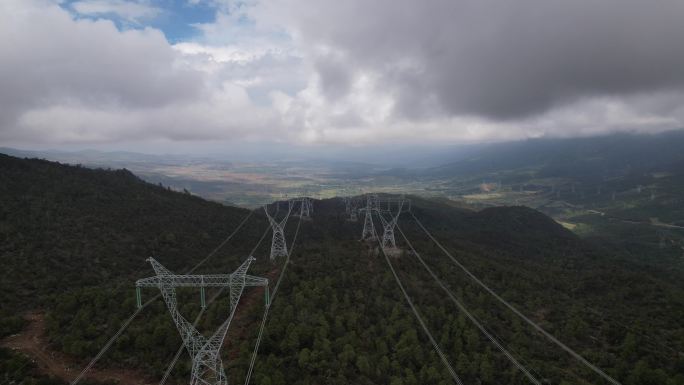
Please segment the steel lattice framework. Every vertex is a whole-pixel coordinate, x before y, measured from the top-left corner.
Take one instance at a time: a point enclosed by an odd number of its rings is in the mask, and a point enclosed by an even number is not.
[[[375,240],[375,235],[374,226],[372,218],[372,210],[366,207],[359,210],[365,212],[364,225],[361,240]]]
[[[288,203],[288,211],[285,217],[280,221],[278,221],[268,213],[267,207],[264,205],[264,210],[268,218],[272,228],[273,233],[271,249],[270,255],[270,259],[273,260],[278,257],[287,256],[288,252],[286,242],[284,231],[284,227],[292,210],[293,202],[291,199]]]
[[[394,230],[396,226],[399,217],[402,212],[402,208],[404,204],[404,200],[400,199],[398,202],[398,209],[396,213],[397,214],[393,214],[388,202],[388,206],[386,210],[377,209],[377,212],[382,224],[383,228],[383,236],[381,244],[382,248],[391,250],[396,248],[396,243],[394,234]],[[386,214],[390,219],[385,218]]]
[[[345,207],[345,211],[346,215],[348,215],[350,221],[356,222],[358,219],[358,202],[356,198],[346,196],[348,197],[344,197]]]
[[[136,284],[138,305],[141,305],[140,288],[145,287],[157,287],[160,291],[185,346],[192,360],[191,378],[190,385],[224,385],[228,384],[220,354],[221,348],[231,322],[234,316],[239,300],[246,286],[264,286],[266,290],[266,300],[268,304],[268,279],[245,274],[255,258],[251,256],[231,274],[197,275],[182,275],[174,274],[153,258],[148,258],[157,276],[137,280]],[[200,287],[202,297],[202,307],[206,306],[204,295],[206,287],[230,288],[230,309],[228,317],[211,336],[207,338],[198,331],[178,310],[176,292],[176,287]]]
[[[383,228],[383,236],[381,244],[384,249],[396,249],[396,244],[394,235],[394,231],[400,214],[405,211],[410,211],[411,201],[402,196],[398,198],[386,197],[379,197],[375,194],[368,194],[366,197],[366,207],[359,209],[359,212],[363,211],[365,214],[364,226],[362,234],[362,240],[374,240],[376,236],[372,216],[373,212],[376,212],[381,221]]]
[[[300,199],[300,217],[308,219],[310,219],[313,212],[313,204],[311,199],[306,197]]]
[[[303,198],[301,202],[300,215],[300,217],[305,218],[310,218],[310,206],[309,201],[307,198]]]
[[[305,197],[300,198],[293,198],[288,200],[288,206],[291,211],[294,211],[298,214],[294,214],[304,219],[311,219],[311,215],[313,214],[313,202],[311,198]],[[299,211],[296,210],[297,204],[299,204]]]
[[[365,214],[364,225],[361,240],[375,240],[375,233],[374,226],[372,218],[372,213],[377,207],[377,195],[369,194],[366,197],[366,207],[359,209],[359,211],[363,211]]]

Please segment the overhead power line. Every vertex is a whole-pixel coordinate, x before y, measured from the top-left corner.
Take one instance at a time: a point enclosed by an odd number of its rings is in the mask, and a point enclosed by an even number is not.
[[[409,296],[402,283],[381,243],[380,245],[380,249],[394,277],[396,282],[400,289],[405,299],[415,316],[423,330],[429,339],[435,350],[454,381],[459,385],[463,385],[463,383],[446,356],[441,349],[439,345],[432,335]],[[377,234],[374,235],[377,239]]]
[[[399,226],[396,227],[409,247],[417,258],[442,289],[446,292],[449,297],[456,305],[471,321],[522,373],[534,384],[541,385],[541,382],[533,376],[531,372],[514,357],[479,321],[452,293],[425,262],[418,252],[415,249]]]
[[[459,267],[473,280],[495,298],[523,320],[551,341],[564,350],[577,360],[612,384],[615,385],[621,385],[621,383],[593,364],[562,342],[526,316],[510,303],[501,297],[478,278],[474,274],[455,258],[437,240],[423,225],[411,211],[412,216],[416,222],[431,240]]]
[[[290,254],[288,254],[275,286],[272,292],[271,299],[266,305],[265,308],[257,338],[244,384],[248,385],[250,381],[260,345],[268,316],[270,308],[274,300],[286,271],[289,264],[290,258],[294,249],[296,240],[298,235],[302,219],[301,215],[291,244]]]

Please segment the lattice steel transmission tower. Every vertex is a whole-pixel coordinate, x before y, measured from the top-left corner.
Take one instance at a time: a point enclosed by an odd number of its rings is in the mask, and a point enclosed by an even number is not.
[[[286,242],[284,231],[284,226],[288,219],[294,203],[290,200],[288,203],[288,211],[285,217],[280,221],[275,220],[268,212],[267,206],[264,206],[264,210],[268,218],[272,228],[273,233],[271,249],[270,255],[270,259],[273,260],[278,257],[287,256],[288,252]]]
[[[312,199],[307,197],[300,198],[293,198],[288,200],[289,207],[292,212],[293,209],[296,214],[293,214],[302,218],[303,219],[311,219],[311,215],[313,212],[313,206]],[[296,209],[298,203],[299,205],[299,210]]]
[[[377,196],[372,194],[368,194],[366,198],[366,207],[360,209],[359,211],[364,211],[365,215],[364,226],[362,234],[362,240],[372,240],[376,238],[375,233],[374,226],[372,218],[372,213],[377,207]]]
[[[313,212],[313,206],[312,202],[310,198],[305,197],[301,199],[301,201],[300,216],[303,218],[310,219]]]
[[[399,217],[402,212],[402,210],[404,203],[404,199],[398,201],[398,209],[396,215],[392,213],[390,201],[388,201],[388,207],[386,210],[380,209],[376,210],[381,221],[383,228],[383,236],[382,240],[381,245],[383,249],[394,250],[396,249],[396,243],[394,235],[394,229],[396,226]],[[389,217],[389,219],[385,218],[386,213]]]
[[[355,222],[358,220],[358,214],[357,201],[354,197],[346,196],[345,198],[344,196],[345,208],[345,212],[348,217],[348,220]]]
[[[140,288],[145,287],[157,287],[160,291],[185,346],[192,360],[191,378],[190,385],[224,385],[228,384],[220,354],[221,349],[231,322],[234,316],[239,300],[246,286],[264,286],[266,290],[266,301],[268,306],[268,279],[245,274],[255,258],[251,256],[231,274],[197,275],[179,275],[171,272],[153,258],[148,258],[157,276],[137,280],[136,285],[138,307],[141,306]],[[207,338],[198,331],[178,310],[176,292],[176,287],[199,287],[201,291],[201,301],[202,307],[206,307],[205,294],[205,288],[209,287],[222,288],[228,287],[230,292],[230,308],[228,317],[211,336]]]
[[[300,211],[300,217],[305,218],[309,218],[310,216],[309,206],[308,203],[308,199],[304,198],[301,201],[300,206],[301,204]]]

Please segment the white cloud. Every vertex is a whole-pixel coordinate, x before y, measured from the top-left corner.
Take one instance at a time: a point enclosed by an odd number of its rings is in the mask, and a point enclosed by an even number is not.
[[[0,3],[0,50],[4,58],[0,64],[0,140],[45,143],[90,142],[106,142],[135,139],[142,140],[161,138],[184,140],[258,136],[279,129],[272,110],[254,105],[244,87],[219,76],[212,76],[195,67],[182,53],[170,46],[160,31],[151,29],[120,31],[108,20],[75,20],[60,7],[37,1],[11,0]]]
[[[266,130],[276,131],[276,122],[269,110],[260,109],[253,106],[243,89],[228,83],[214,90],[212,94],[198,101],[176,103],[143,109],[129,109],[114,105],[91,105],[80,103],[62,103],[28,110],[19,116],[16,127],[21,136],[38,137],[44,142],[67,143],[81,143],[113,142],[129,140],[145,140],[163,138],[174,140],[201,140],[239,138],[248,138],[262,133]]]
[[[681,62],[677,43],[684,35],[674,23],[678,10],[670,9],[655,28],[625,10],[626,26],[607,21],[608,34],[594,29],[606,17],[601,7],[593,15],[596,20],[575,19],[582,6],[562,6],[574,20],[596,34],[590,45],[576,25],[568,30],[555,26],[557,9],[544,9],[552,21],[528,20],[529,34],[523,28],[515,7],[492,0],[430,1],[378,0],[373,2],[320,0],[303,6],[294,0],[232,2],[212,1],[218,7],[216,22],[196,26],[202,36],[171,45],[160,31],[149,28],[121,31],[110,21],[96,18],[111,12],[131,20],[143,20],[160,12],[151,2],[114,0],[81,1],[73,4],[74,10],[95,18],[75,18],[50,0],[2,0],[0,8],[0,140],[49,143],[111,143],[138,140],[171,140],[175,141],[248,139],[299,142],[360,144],[437,141],[444,142],[516,139],[526,137],[591,135],[615,131],[651,132],[684,126],[684,77],[676,64]],[[606,57],[600,52],[621,36],[618,32],[630,26],[640,26],[640,33],[630,37],[647,43],[661,36],[662,47],[635,48],[624,42]],[[652,20],[660,12],[654,9],[637,16]],[[523,0],[528,7],[542,0]],[[558,48],[546,48],[549,42],[558,44]],[[630,0],[625,8],[639,7]],[[610,54],[621,59],[617,66]],[[540,37],[536,27],[548,35]]]
[[[73,10],[82,15],[91,16],[115,15],[129,22],[139,23],[147,19],[153,18],[162,13],[161,9],[143,1],[123,0],[81,0],[70,4],[70,6]]]

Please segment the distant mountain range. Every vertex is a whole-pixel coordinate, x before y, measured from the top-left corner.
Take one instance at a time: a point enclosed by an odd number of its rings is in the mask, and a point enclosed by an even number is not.
[[[259,161],[248,162],[231,159],[229,154],[200,156],[172,154],[168,155],[155,155],[130,152],[107,152],[88,150],[75,152],[55,151],[34,151],[0,148],[0,152],[19,157],[38,158],[99,168],[127,168],[151,183],[160,183],[180,191],[185,190],[212,200],[254,207],[277,199],[279,194],[316,196],[320,198],[353,194],[363,191],[392,192],[400,191],[427,196],[457,197],[479,191],[481,183],[494,183],[500,192],[502,187],[519,189],[526,185],[551,192],[555,185],[572,190],[574,184],[583,191],[604,189],[619,192],[642,185],[668,191],[679,186],[676,182],[684,172],[684,129],[652,135],[620,134],[597,137],[558,139],[532,139],[514,142],[472,145],[408,148],[399,146],[390,152],[386,146],[349,149],[345,159],[341,148],[324,155],[318,153],[276,156],[272,154]],[[383,159],[378,163],[367,162],[369,159]],[[519,202],[519,196],[507,202]],[[665,175],[669,180],[660,180]],[[540,206],[527,202],[533,207]]]
[[[308,160],[302,157],[298,161],[284,155],[281,160],[264,157],[264,162],[302,164],[313,162],[335,168],[380,167],[390,174],[402,173],[419,168],[422,175],[446,176],[467,175],[496,172],[509,169],[522,168],[543,169],[543,173],[564,172],[580,175],[593,175],[603,172],[617,172],[627,170],[651,170],[655,167],[675,171],[679,170],[684,163],[684,129],[655,134],[617,134],[593,137],[556,139],[548,138],[496,143],[433,147],[419,146],[410,151],[404,146],[397,146],[393,156],[384,156],[382,162],[375,163],[369,160],[361,160],[353,155],[363,152],[364,148],[349,149],[350,158],[340,160],[342,151],[331,153],[330,157],[311,155]],[[87,150],[75,151],[45,150],[37,151],[0,147],[0,152],[17,157],[42,158],[73,164],[79,164],[121,166],[127,164],[153,164],[218,163],[229,165],[234,161],[245,162],[244,160],[231,160],[230,154],[205,156],[174,154],[148,154],[135,152]],[[366,152],[376,151],[375,147],[367,147]],[[251,162],[259,163],[257,155]],[[383,153],[389,151],[381,146]],[[405,159],[414,160],[413,164]]]
[[[620,134],[597,137],[562,139],[532,139],[524,141],[493,144],[475,148],[459,155],[457,159],[436,167],[429,168],[422,174],[440,177],[449,176],[471,176],[476,174],[499,173],[509,170],[520,169],[533,170],[546,177],[557,176],[584,179],[594,179],[615,174],[662,171],[679,173],[684,172],[684,129],[653,135],[638,135]]]

